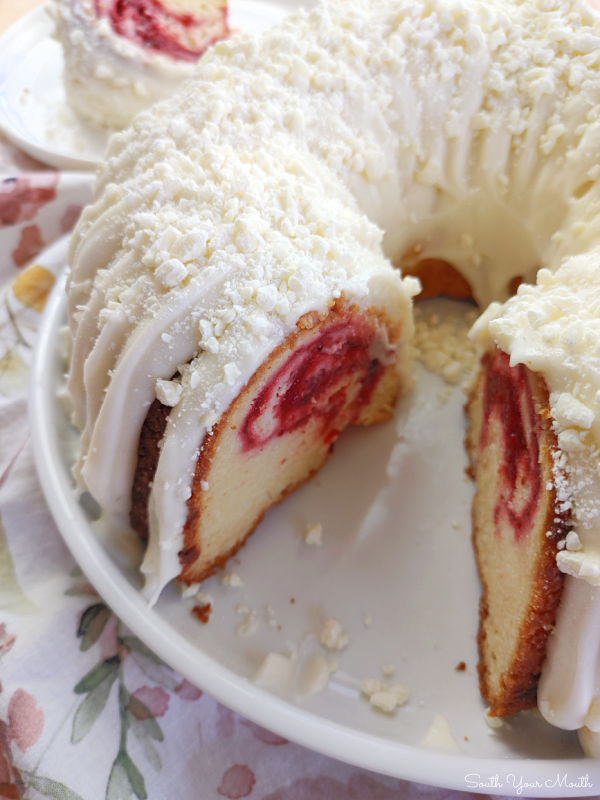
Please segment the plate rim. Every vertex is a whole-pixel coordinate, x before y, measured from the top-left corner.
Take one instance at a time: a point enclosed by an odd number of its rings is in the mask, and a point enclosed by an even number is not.
[[[528,797],[576,797],[597,795],[593,782],[589,788],[565,787],[558,794],[546,785],[549,774],[573,773],[591,776],[600,783],[600,762],[592,759],[492,759],[452,753],[396,742],[321,717],[274,695],[234,672],[187,640],[148,606],[139,592],[130,585],[94,536],[82,509],[76,501],[70,487],[71,478],[61,458],[56,428],[51,424],[57,334],[66,310],[66,269],[58,276],[45,308],[38,331],[31,368],[28,402],[34,459],[44,496],[64,542],[90,581],[116,614],[141,640],[174,669],[216,699],[243,716],[302,746],[346,763],[397,778],[453,790],[508,796],[516,795],[519,791],[507,792],[505,787],[471,787],[465,784],[466,776],[475,774],[491,776],[499,772],[521,776],[522,780],[539,785],[527,789]],[[51,245],[45,252],[65,261],[70,234]],[[81,526],[90,533],[81,535]]]

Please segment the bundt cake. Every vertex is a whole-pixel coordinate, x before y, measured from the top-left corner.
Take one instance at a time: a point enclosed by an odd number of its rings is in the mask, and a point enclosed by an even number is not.
[[[87,120],[102,127],[120,129],[129,124],[137,113],[158,100],[168,97],[192,74],[198,59],[212,43],[229,36],[226,0],[52,0],[49,10],[56,22],[56,36],[62,45],[65,63],[63,74],[68,103]]]
[[[600,206],[600,18],[579,0],[462,0],[348,0],[296,15],[261,37],[235,36],[207,51],[184,90],[136,116],[131,128],[112,137],[93,201],[75,230],[70,251],[69,320],[74,343],[69,383],[82,450],[75,473],[107,513],[124,514],[149,542],[143,568],[151,601],[171,578],[197,582],[225,561],[253,530],[265,509],[315,472],[345,425],[385,419],[397,394],[410,388],[411,297],[418,291],[415,278],[401,279],[395,266],[425,262],[424,279],[446,261],[453,265],[452,292],[470,292],[481,309],[519,292],[504,308],[493,304],[474,329],[481,348],[480,371],[471,393],[468,443],[478,490],[474,510],[475,544],[484,587],[480,638],[482,687],[496,715],[531,706],[540,669],[539,705],[546,718],[564,727],[600,727],[591,717],[597,691],[589,681],[578,681],[570,615],[576,604],[587,627],[587,669],[594,670],[600,635],[589,623],[599,603],[590,584],[598,576],[591,514],[599,498],[593,407],[597,380],[594,293],[578,295],[596,269]],[[565,571],[565,592],[574,603],[558,603]],[[579,323],[570,309],[586,304]],[[583,374],[579,352],[591,355]]]

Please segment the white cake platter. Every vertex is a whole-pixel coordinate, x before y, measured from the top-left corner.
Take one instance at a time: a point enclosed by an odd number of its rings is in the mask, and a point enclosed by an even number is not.
[[[203,625],[191,614],[194,599],[183,599],[176,583],[167,587],[154,608],[149,609],[140,592],[141,545],[131,532],[113,530],[93,513],[92,504],[80,498],[70,471],[80,443],[60,396],[64,386],[64,342],[60,330],[65,323],[64,279],[59,281],[48,302],[33,363],[30,399],[32,438],[42,488],[63,538],[96,590],[137,636],[182,675],[240,714],[295,742],[350,763],[401,778],[449,788],[504,795],[562,797],[600,794],[600,761],[584,760],[575,733],[558,730],[530,712],[510,718],[510,726],[492,732],[484,719],[485,706],[478,693],[476,639],[479,587],[470,541],[471,482],[465,476],[463,397],[461,388],[447,389],[439,378],[418,367],[416,390],[400,402],[394,421],[366,429],[352,428],[336,443],[334,455],[318,475],[269,513],[230,567],[244,581],[241,587],[224,586],[216,575],[201,586],[215,601],[209,624]],[[323,692],[300,698],[297,687],[281,687],[276,695],[252,680],[268,653],[286,655],[303,642],[318,650],[318,636],[325,619],[336,616],[351,639],[345,650],[325,654],[339,663]],[[362,679],[382,677],[382,665],[394,665],[393,681],[409,688],[409,703],[390,714],[375,710],[359,691]],[[437,714],[448,720],[457,752],[423,746],[422,740]],[[259,624],[253,636],[237,636],[240,604],[254,610]],[[323,525],[322,547],[308,546],[301,538],[308,522]],[[66,239],[47,251],[46,262],[58,263],[66,258]],[[463,305],[434,300],[439,315],[464,314]]]
[[[0,37],[0,129],[12,143],[33,157],[57,169],[94,171],[103,158],[110,132],[85,121],[67,104],[62,76],[64,62],[61,44],[52,37],[54,24],[44,5],[26,15]],[[301,3],[297,0],[229,0],[229,24],[232,29],[254,34],[260,34],[300,7],[309,7],[316,4],[317,0],[311,0]]]

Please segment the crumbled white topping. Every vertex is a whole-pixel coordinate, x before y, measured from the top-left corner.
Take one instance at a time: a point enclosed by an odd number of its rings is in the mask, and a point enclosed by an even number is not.
[[[489,713],[490,709],[488,708],[484,713],[484,718],[489,728],[493,730],[497,730],[501,728],[506,727],[506,722],[500,717],[494,716],[490,716]]]
[[[224,370],[224,381],[227,385],[232,386],[234,385],[241,374],[241,370],[234,363],[230,363],[225,365]]]
[[[369,699],[371,705],[386,712],[391,712],[397,707],[404,704],[408,700],[409,692],[407,688],[399,684],[395,684],[389,687],[376,679],[365,679],[361,685],[361,692],[365,694]]]
[[[370,613],[366,613],[363,617],[363,623],[366,627],[370,627],[372,624],[372,616]]]
[[[304,535],[304,540],[307,545],[316,546],[322,546],[322,533],[323,531],[321,523],[315,523],[307,524]]]
[[[398,684],[397,691],[392,691],[393,687],[382,692],[375,692],[369,699],[370,704],[375,707],[387,712],[394,711],[395,708],[408,700],[408,690]]]
[[[164,405],[172,407],[176,406],[181,398],[183,390],[181,384],[175,381],[157,380],[156,385],[156,398]]]
[[[594,553],[587,553],[583,551],[576,552],[565,550],[557,554],[556,561],[558,566],[561,571],[574,577],[578,577],[583,579],[595,586],[600,584],[600,557]]]
[[[155,275],[158,281],[166,288],[172,288],[178,285],[187,277],[188,273],[187,269],[181,261],[175,258],[171,258],[156,269]]]
[[[415,310],[415,335],[414,344],[416,351],[416,358],[423,363],[427,370],[439,375],[450,385],[455,385],[461,382],[472,369],[475,362],[475,348],[467,335],[473,317],[468,312],[465,317],[441,322],[438,316],[421,311],[418,306]]]
[[[386,665],[382,665],[382,674],[386,677],[391,677],[394,673],[394,666],[389,664],[384,664]]]
[[[209,483],[206,481],[201,479],[200,484],[202,491],[208,491],[209,487]]]
[[[197,592],[196,597],[198,604],[202,606],[210,606],[214,607],[214,598],[208,593],[201,592]]]
[[[188,585],[181,583],[181,598],[186,599],[195,596],[198,592],[200,585],[199,583],[193,583],[188,586]]]
[[[341,650],[347,646],[350,640],[350,636],[344,633],[340,622],[334,618],[329,618],[325,623],[320,634],[320,641],[326,646],[331,649]]]
[[[554,404],[552,413],[554,418],[559,425],[565,428],[569,428],[573,426],[585,429],[589,429],[594,421],[594,411],[575,398],[570,392],[562,392]]]
[[[226,572],[221,575],[220,579],[222,584],[229,587],[238,588],[244,585],[243,581],[239,575],[235,573],[231,572]]]
[[[361,692],[370,698],[372,694],[383,690],[386,688],[384,684],[377,679],[365,679],[361,684]]]
[[[236,626],[235,631],[236,635],[243,638],[253,635],[257,630],[260,624],[258,616],[254,609],[246,607],[238,607],[238,612],[244,614],[246,618]]]
[[[272,606],[268,605],[266,608],[267,620],[267,625],[272,628],[277,628],[278,624],[275,617],[275,612]]]
[[[583,452],[586,449],[584,441],[581,440],[580,432],[572,428],[567,429],[559,432],[557,438],[560,449],[567,453]]]
[[[569,551],[579,551],[583,549],[583,546],[579,538],[578,534],[574,531],[570,531],[567,535],[566,540],[566,549]]]

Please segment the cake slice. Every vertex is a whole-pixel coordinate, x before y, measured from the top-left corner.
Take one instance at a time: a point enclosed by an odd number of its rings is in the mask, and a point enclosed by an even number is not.
[[[226,0],[55,0],[50,9],[56,21],[56,35],[62,45],[64,54],[64,82],[69,104],[88,121],[106,128],[119,129],[128,125],[135,115],[155,102],[168,97],[193,73],[198,58],[215,42],[229,35]]]
[[[196,465],[183,536],[180,581],[200,582],[220,568],[241,547],[260,522],[266,510],[283,499],[300,484],[313,476],[327,460],[340,433],[350,424],[366,425],[391,418],[398,392],[411,386],[408,376],[400,377],[396,348],[403,326],[388,319],[383,310],[371,308],[362,311],[339,300],[326,314],[311,312],[301,317],[294,331],[274,350],[212,428],[211,435],[206,437]],[[150,409],[141,432],[132,498],[131,525],[143,538],[148,537],[148,505],[163,436],[172,409],[156,399]]]
[[[490,704],[489,716],[503,716],[536,706],[537,686],[545,656],[547,639],[553,628],[565,577],[556,564],[557,545],[570,530],[567,514],[557,512],[554,455],[559,447],[551,423],[548,389],[543,378],[523,365],[510,366],[508,355],[492,344],[481,358],[479,369],[470,391],[466,408],[469,423],[466,441],[477,491],[472,508],[474,548],[482,586],[478,640],[480,659],[478,667],[481,694]]]

